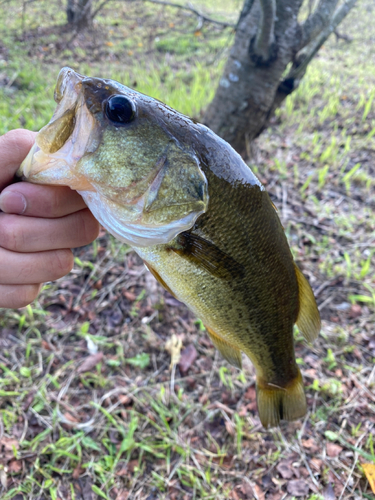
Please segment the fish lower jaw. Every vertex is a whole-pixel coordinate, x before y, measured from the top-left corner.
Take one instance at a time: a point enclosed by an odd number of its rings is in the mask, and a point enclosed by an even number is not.
[[[121,207],[117,207],[116,214],[112,204],[103,198],[98,192],[84,191],[77,190],[83,198],[85,202],[94,216],[103,226],[108,231],[116,238],[130,246],[143,248],[168,243],[180,233],[191,229],[197,219],[205,210],[192,212],[183,217],[161,225],[154,225],[142,223],[141,215],[135,220],[131,220],[125,216],[121,215]]]

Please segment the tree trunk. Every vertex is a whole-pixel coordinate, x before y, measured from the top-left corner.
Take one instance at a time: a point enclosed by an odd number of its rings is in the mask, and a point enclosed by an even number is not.
[[[91,10],[92,4],[92,0],[67,0],[67,7],[66,11],[68,24],[69,24],[75,29],[79,31],[86,28],[90,26],[92,22],[92,15]]]
[[[336,9],[338,0],[320,0],[315,10],[301,26],[297,20],[299,11],[303,0],[246,0],[237,25],[235,40],[214,98],[208,107],[202,121],[216,133],[227,141],[244,157],[249,156],[250,144],[267,126],[274,111],[282,102],[298,85],[306,70],[308,64],[329,35],[354,5],[357,0],[345,0],[341,7]],[[289,63],[293,63],[289,72],[285,77],[285,72]]]

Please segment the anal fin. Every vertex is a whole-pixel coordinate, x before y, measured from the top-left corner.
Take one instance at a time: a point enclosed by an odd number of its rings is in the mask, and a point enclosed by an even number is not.
[[[241,351],[216,334],[212,329],[206,326],[207,331],[211,340],[214,345],[219,351],[224,358],[232,365],[240,369],[242,369]]]
[[[295,265],[295,271],[297,279],[299,291],[299,314],[296,323],[298,327],[307,341],[312,342],[317,338],[321,328],[321,324],[320,315],[313,292],[309,283],[296,264]]]

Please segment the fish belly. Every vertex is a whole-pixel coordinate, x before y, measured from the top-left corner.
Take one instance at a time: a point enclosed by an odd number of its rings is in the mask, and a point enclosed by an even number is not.
[[[243,283],[238,286],[234,282],[221,280],[208,272],[181,258],[173,252],[164,250],[162,246],[157,247],[139,248],[135,249],[148,267],[157,272],[164,282],[163,284],[179,300],[185,303],[194,314],[201,319],[203,323],[220,337],[234,347],[244,352],[250,357],[258,372],[263,378],[270,379],[277,383],[275,372],[283,372],[283,377],[287,376],[287,369],[280,370],[284,358],[286,358],[286,368],[290,365],[290,361],[294,360],[293,341],[293,318],[285,318],[282,311],[277,319],[274,313],[272,317],[267,318],[259,301],[251,300],[252,292],[249,288],[244,288]],[[272,350],[276,351],[274,356]]]

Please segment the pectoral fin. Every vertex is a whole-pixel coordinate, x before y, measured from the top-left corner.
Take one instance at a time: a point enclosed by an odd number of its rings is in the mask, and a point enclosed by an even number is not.
[[[221,354],[229,363],[238,368],[242,370],[242,366],[241,351],[229,343],[216,334],[212,329],[206,326],[207,331],[214,346],[218,349]]]
[[[177,238],[177,247],[171,247],[171,249],[182,257],[193,262],[207,271],[214,276],[225,280],[238,279],[244,275],[244,270],[243,266],[230,256],[217,247],[212,243],[196,235],[186,232],[181,232]]]
[[[313,292],[310,285],[295,263],[295,269],[299,290],[299,302],[300,304],[298,317],[296,323],[302,333],[307,341],[313,342],[319,334],[321,326],[320,315]]]

